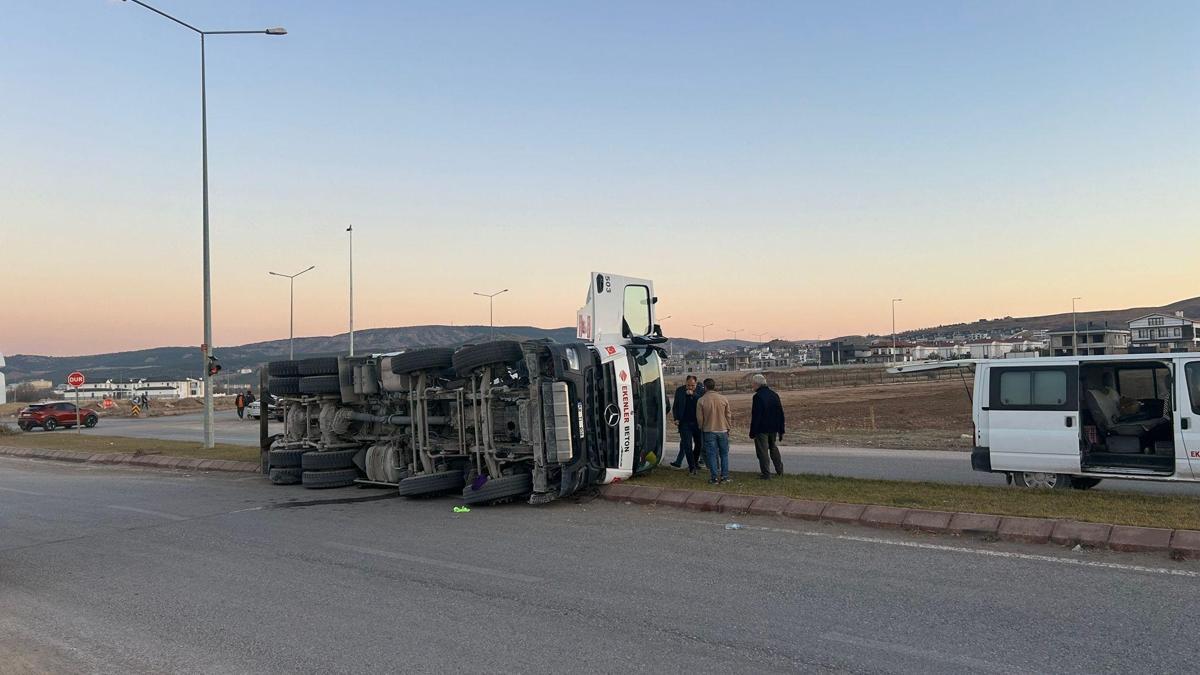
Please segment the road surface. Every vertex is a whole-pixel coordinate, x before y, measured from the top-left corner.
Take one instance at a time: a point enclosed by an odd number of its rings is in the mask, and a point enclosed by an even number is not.
[[[533,672],[769,673],[823,671],[874,673],[1192,671],[1200,656],[1191,617],[1200,598],[1200,566],[1158,556],[1086,552],[747,517],[741,530],[726,530],[721,516],[581,500],[535,508],[519,504],[452,513],[453,499],[375,501],[285,508],[289,501],[371,494],[354,488],[322,492],[268,485],[258,476],[191,475],[0,458],[0,655],[9,671],[146,673]]]
[[[851,477],[1001,486],[1006,485],[1004,475],[980,473],[971,469],[969,452],[802,446],[781,447],[786,471]],[[187,441],[196,441],[202,437],[202,417],[198,414],[144,418],[103,418],[97,428],[83,431],[91,434]],[[257,421],[239,420],[233,411],[219,411],[216,415],[216,442],[257,446],[259,430]],[[1095,489],[1172,494],[1200,495],[1200,485],[1108,480]],[[753,444],[735,444],[731,448],[731,467],[739,471],[758,471]],[[664,462],[673,461],[677,449],[677,442],[669,442]],[[271,421],[271,433],[282,432],[281,425]]]

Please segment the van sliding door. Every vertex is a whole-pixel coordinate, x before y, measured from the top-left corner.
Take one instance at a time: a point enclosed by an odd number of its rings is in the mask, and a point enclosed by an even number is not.
[[[1178,403],[1176,413],[1179,438],[1185,459],[1181,459],[1178,449],[1176,455],[1176,476],[1183,477],[1188,475],[1187,470],[1193,478],[1200,478],[1200,359],[1189,359],[1176,362],[1183,368],[1181,372],[1177,371],[1176,380],[1177,399]],[[1186,468],[1183,461],[1187,462]]]
[[[1057,366],[994,366],[990,368],[988,414],[990,458],[993,470],[1004,470],[1071,474],[1080,472],[1079,390],[1078,367],[1074,365]]]

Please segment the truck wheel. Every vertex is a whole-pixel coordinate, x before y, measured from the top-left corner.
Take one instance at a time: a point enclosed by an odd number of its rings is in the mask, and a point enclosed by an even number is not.
[[[392,373],[401,375],[424,370],[440,370],[451,367],[453,363],[454,350],[450,348],[428,348],[391,356],[390,362]]]
[[[268,463],[271,468],[294,468],[301,467],[302,463],[302,458],[308,451],[303,449],[297,450],[274,449],[269,451],[268,458]]]
[[[301,378],[297,377],[277,376],[270,376],[268,382],[268,389],[270,393],[277,395],[292,395],[300,393],[300,384]]]
[[[281,485],[289,485],[300,484],[302,481],[302,470],[298,468],[271,468],[269,472],[269,478],[272,484]]]
[[[399,481],[399,495],[409,497],[427,496],[447,492],[463,490],[464,480],[462,471],[447,471],[436,473],[414,476]]]
[[[357,469],[347,469],[312,471],[302,471],[302,485],[307,488],[334,488],[352,485],[358,477]]]
[[[1072,477],[1071,487],[1078,490],[1087,490],[1092,488],[1099,484],[1102,479],[1085,477]]]
[[[340,393],[341,389],[338,375],[313,375],[299,378],[299,383],[298,388],[300,393],[305,394],[331,394]]]
[[[465,375],[480,367],[495,364],[514,364],[524,359],[520,341],[503,340],[474,345],[464,346],[454,353],[452,361],[455,371],[460,375]]]
[[[298,367],[298,362],[293,360],[287,360],[283,361],[277,361],[268,363],[268,375],[274,377],[295,377],[299,376]]]
[[[353,460],[358,450],[351,449],[347,450],[305,452],[301,458],[300,466],[307,471],[346,469],[355,467]]]
[[[1067,474],[1036,472],[1016,472],[1012,474],[1015,486],[1036,489],[1064,489],[1070,487],[1073,478]]]
[[[98,418],[94,415],[90,415],[84,419],[84,426],[87,428],[94,428],[98,422]]]
[[[302,377],[321,375],[335,375],[339,374],[337,357],[318,357],[297,361],[297,374]]]
[[[469,485],[463,491],[463,499],[465,504],[471,505],[492,503],[498,501],[528,494],[532,491],[532,477],[529,473],[520,474],[490,479],[476,491]]]
[[[45,431],[51,431],[55,430],[58,426],[57,421],[53,418],[49,418],[44,421],[42,426]]]

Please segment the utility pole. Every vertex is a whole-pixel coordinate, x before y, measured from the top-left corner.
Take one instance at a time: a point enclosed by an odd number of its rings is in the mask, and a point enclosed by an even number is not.
[[[355,351],[354,344],[354,289],[353,285],[354,281],[353,264],[353,229],[351,223],[346,230],[349,234],[349,356],[354,356]]]
[[[894,360],[897,355],[897,341],[895,323],[895,308],[897,302],[902,302],[903,299],[899,298],[894,298],[891,300],[892,318],[892,345],[893,349],[892,354]]]
[[[766,335],[770,332],[762,332],[760,333],[754,333],[754,334],[758,340],[759,343],[762,343],[762,337]]]
[[[284,28],[278,27],[256,30],[237,30],[205,31],[153,7],[141,0],[130,0],[136,4],[190,30],[200,37],[201,92],[202,192],[203,324],[202,362],[204,366],[204,380],[203,443],[205,448],[215,448],[215,436],[213,390],[213,376],[210,366],[213,348],[212,339],[211,284],[208,163],[205,45],[205,37],[211,35],[229,35],[260,34],[279,37],[288,33]]]
[[[477,292],[472,293],[478,296],[489,298],[489,315],[490,339],[494,341],[495,340],[494,327],[494,306],[493,302],[495,297],[510,290],[508,288],[490,294]]]
[[[737,336],[740,332],[744,332],[745,328],[741,329],[725,329],[733,335],[733,340],[735,341],[737,340]]]
[[[1076,308],[1076,301],[1081,300],[1083,297],[1072,297],[1072,324],[1073,328],[1072,333],[1072,356],[1078,356],[1078,345],[1079,337],[1077,331]]]
[[[315,268],[315,265],[294,274],[290,275],[273,272],[268,272],[268,274],[289,279],[289,360],[294,360],[294,282],[295,278]]]
[[[701,341],[704,358],[704,373],[708,373],[708,350],[706,342],[706,329],[714,325],[714,323],[702,324],[693,324],[693,326],[701,329],[702,333]]]

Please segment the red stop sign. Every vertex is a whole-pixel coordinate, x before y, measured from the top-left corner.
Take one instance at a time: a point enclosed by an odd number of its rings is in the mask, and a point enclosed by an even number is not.
[[[69,374],[67,378],[67,384],[72,387],[81,387],[85,382],[85,377],[81,372],[76,371]]]

